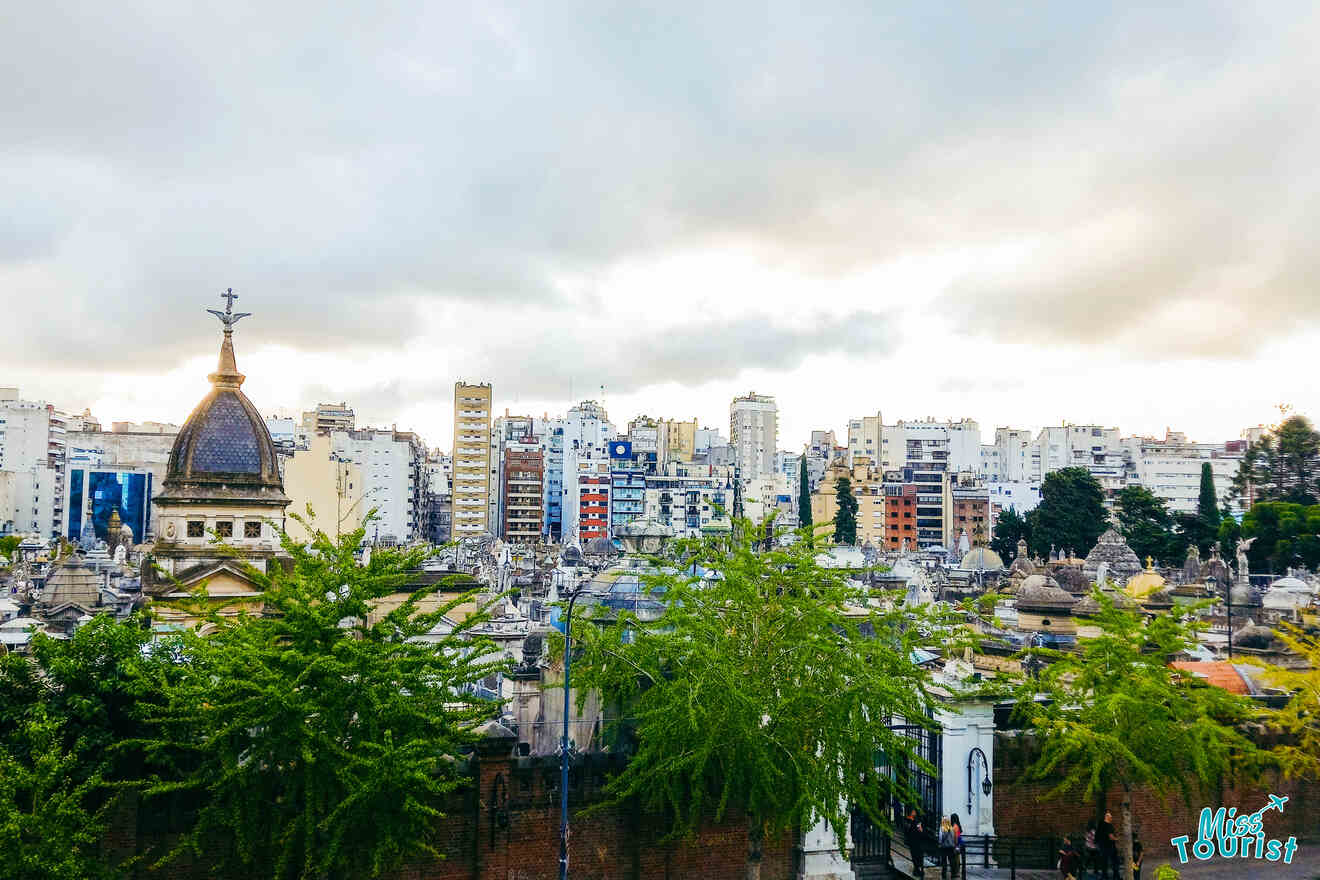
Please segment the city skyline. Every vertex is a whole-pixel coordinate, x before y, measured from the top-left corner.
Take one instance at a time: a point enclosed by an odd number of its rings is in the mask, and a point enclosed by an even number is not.
[[[24,393],[113,418],[179,422],[196,400],[212,346],[200,305],[232,285],[255,316],[238,331],[253,399],[266,412],[352,398],[368,421],[412,427],[437,446],[451,433],[449,394],[456,379],[493,382],[497,411],[552,413],[604,389],[611,412],[678,416],[724,426],[730,398],[753,389],[779,398],[784,448],[878,408],[889,418],[973,418],[988,428],[1093,421],[1148,435],[1170,427],[1209,441],[1276,418],[1276,403],[1320,412],[1320,393],[1299,366],[1320,341],[1314,248],[1318,75],[1312,50],[1320,19],[1314,7],[1207,5],[1194,16],[1135,7],[962,11],[726,7],[701,14],[608,14],[590,5],[552,15],[493,6],[336,10],[241,5],[169,19],[144,6],[90,11],[55,3],[24,7],[0,39],[16,85],[0,108],[0,177],[10,210],[0,230],[0,277],[10,310],[0,333],[0,377]]]

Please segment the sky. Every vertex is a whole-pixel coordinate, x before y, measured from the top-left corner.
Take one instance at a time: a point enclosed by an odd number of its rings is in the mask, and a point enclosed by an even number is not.
[[[1320,7],[1308,3],[1084,4],[775,3],[527,4],[232,2],[205,5],[132,0],[111,4],[9,1],[0,42],[0,272],[0,384],[103,420],[182,421],[208,388],[220,327],[206,312],[229,286],[239,294],[235,344],[248,395],[264,413],[297,412],[319,401],[349,401],[362,423],[419,431],[431,446],[449,448],[455,380],[493,382],[496,412],[561,414],[575,399],[602,398],[617,425],[639,412],[727,427],[730,398],[750,390],[778,397],[781,447],[798,449],[814,427],[845,432],[848,418],[976,418],[988,440],[995,427],[1097,422],[1140,435],[1179,429],[1202,441],[1236,438],[1243,427],[1277,420],[1279,403],[1320,418],[1315,352],[1320,346],[1320,52]]]

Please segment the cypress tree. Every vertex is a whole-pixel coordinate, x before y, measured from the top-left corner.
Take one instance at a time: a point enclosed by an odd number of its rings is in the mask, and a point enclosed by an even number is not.
[[[811,529],[813,522],[810,497],[810,489],[806,458],[805,451],[800,458],[798,504],[799,527]]]
[[[1200,517],[1213,531],[1217,530],[1221,518],[1214,481],[1212,469],[1209,462],[1204,462],[1201,471],[1200,487],[1197,512]]]
[[[852,492],[850,480],[846,477],[840,477],[836,484],[836,490],[837,512],[835,518],[834,541],[839,544],[856,545],[858,504]]]

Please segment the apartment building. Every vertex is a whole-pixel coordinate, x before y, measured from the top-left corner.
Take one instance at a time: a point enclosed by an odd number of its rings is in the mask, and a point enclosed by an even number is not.
[[[453,452],[452,459],[452,535],[456,539],[493,533],[490,517],[491,420],[492,388],[489,383],[469,384],[459,381],[454,386]]]

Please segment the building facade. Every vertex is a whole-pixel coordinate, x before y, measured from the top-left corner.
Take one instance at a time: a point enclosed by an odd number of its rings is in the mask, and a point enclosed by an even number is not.
[[[775,471],[775,458],[778,446],[777,406],[773,396],[750,393],[734,398],[730,406],[730,442],[741,481],[748,482]]]
[[[452,492],[452,531],[455,539],[494,533],[489,519],[491,499],[490,462],[492,390],[489,383],[471,384],[456,382],[454,388],[454,407]]]

